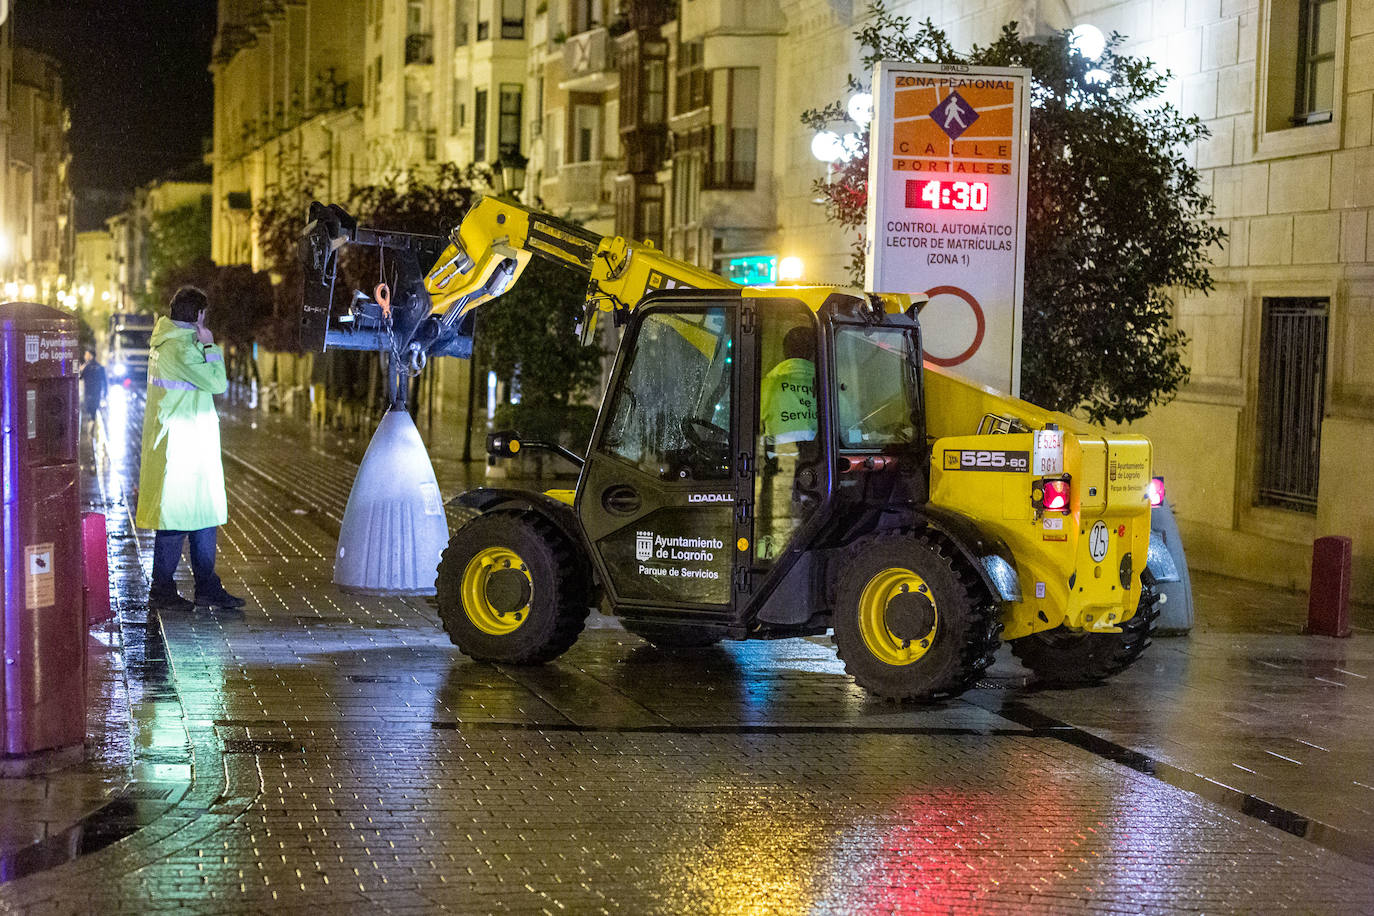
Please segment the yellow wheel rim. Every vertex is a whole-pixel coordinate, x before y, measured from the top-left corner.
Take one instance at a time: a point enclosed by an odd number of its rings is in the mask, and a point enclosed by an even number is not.
[[[939,625],[939,614],[933,592],[923,578],[906,568],[889,568],[875,575],[865,587],[860,598],[858,611],[860,633],[865,644],[875,658],[888,665],[902,666],[914,663],[925,655],[933,644]],[[896,597],[907,592],[917,592],[930,601],[934,616],[929,632],[908,641],[895,636],[888,627],[886,616],[889,603]]]
[[[506,569],[519,571],[530,584],[532,593],[532,581],[526,564],[518,554],[504,547],[489,547],[479,551],[468,564],[462,577],[461,596],[465,612],[473,624],[484,633],[498,636],[507,635],[519,628],[528,619],[530,606],[528,601],[519,610],[503,612],[494,607],[487,595],[488,581],[493,574]]]

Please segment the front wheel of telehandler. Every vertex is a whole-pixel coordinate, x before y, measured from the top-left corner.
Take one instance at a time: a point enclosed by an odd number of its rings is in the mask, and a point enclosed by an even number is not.
[[[870,536],[855,542],[841,558],[833,618],[835,645],[848,673],[869,692],[888,699],[925,701],[957,695],[972,686],[991,663],[1001,631],[997,605],[991,601],[975,574],[960,563],[948,546],[910,531]]]
[[[1142,578],[1141,595],[1135,616],[1120,625],[1121,633],[1085,633],[1070,631],[1062,627],[1031,634],[1011,641],[1012,654],[1027,668],[1034,672],[1037,683],[1043,686],[1075,687],[1096,683],[1118,674],[1136,661],[1148,646],[1158,617],[1158,589],[1151,576]]]
[[[587,561],[555,526],[533,512],[500,511],[480,516],[461,526],[453,535],[439,563],[436,585],[438,613],[451,641],[465,654],[477,660],[513,664],[541,664],[559,656],[572,645],[585,625],[591,596],[591,578]]]

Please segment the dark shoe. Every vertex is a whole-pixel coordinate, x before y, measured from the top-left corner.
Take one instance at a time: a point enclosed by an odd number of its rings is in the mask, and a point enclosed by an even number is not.
[[[246,606],[245,599],[232,595],[222,588],[217,591],[206,594],[197,594],[194,601],[194,607],[201,608],[237,609]]]
[[[150,610],[180,612],[187,612],[193,610],[195,604],[181,596],[174,588],[170,591],[151,590],[149,594],[148,605]]]

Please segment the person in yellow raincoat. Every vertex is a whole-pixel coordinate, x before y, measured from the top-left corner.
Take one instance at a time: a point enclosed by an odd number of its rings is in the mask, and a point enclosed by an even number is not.
[[[159,317],[151,337],[146,408],[143,424],[140,481],[136,522],[139,528],[156,529],[150,607],[165,610],[189,610],[193,607],[235,608],[244,606],[244,600],[228,593],[215,573],[216,531],[228,518],[220,448],[219,422],[212,397],[228,390],[223,353],[204,324],[209,302],[205,293],[194,287],[181,287],[170,301],[170,316]],[[195,584],[194,603],[180,596],[174,581],[184,542],[188,541]]]

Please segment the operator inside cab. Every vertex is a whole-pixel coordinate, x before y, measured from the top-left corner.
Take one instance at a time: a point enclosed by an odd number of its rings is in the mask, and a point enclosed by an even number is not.
[[[758,519],[761,527],[757,550],[758,559],[768,560],[776,557],[815,502],[814,474],[810,474],[810,485],[803,471],[815,463],[819,419],[815,360],[817,332],[809,321],[804,325],[791,326],[783,335],[781,359],[763,376],[760,387],[761,470]]]

